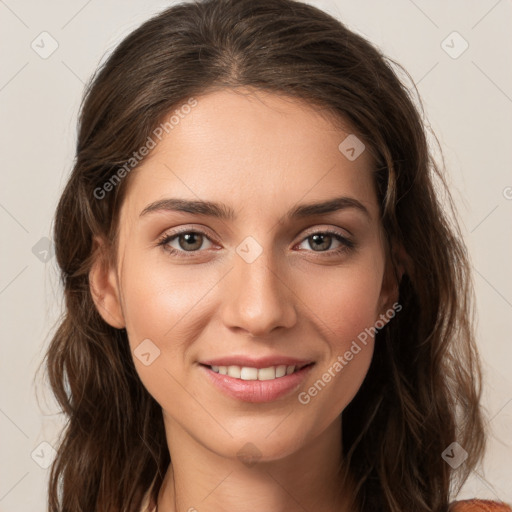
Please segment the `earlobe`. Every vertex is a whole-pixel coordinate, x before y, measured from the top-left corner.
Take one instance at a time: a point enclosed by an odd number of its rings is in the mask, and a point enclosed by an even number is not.
[[[399,301],[399,292],[400,282],[406,270],[404,263],[406,259],[405,251],[401,247],[395,248],[390,252],[386,261],[386,265],[383,278],[379,307],[380,321],[385,317],[385,323],[389,322],[388,313],[394,310]]]
[[[412,271],[412,267],[410,258],[401,244],[398,245],[393,248],[393,256],[392,258],[394,270],[398,287],[404,274],[406,273],[410,275]]]
[[[399,284],[392,269],[391,269],[384,278],[382,286],[381,293],[379,308],[379,319],[383,321],[383,317],[386,317],[385,323],[387,323],[388,312],[394,309],[394,305],[398,302],[399,294]]]
[[[96,307],[99,313],[106,322],[113,327],[120,329],[125,327],[124,315],[122,311],[115,269],[110,265],[104,241],[95,236],[94,242],[93,257],[94,259],[89,274],[89,286],[92,297]]]

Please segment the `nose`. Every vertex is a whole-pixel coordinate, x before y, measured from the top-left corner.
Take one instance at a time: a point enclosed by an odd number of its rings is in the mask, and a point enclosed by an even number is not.
[[[234,266],[227,276],[225,294],[223,301],[222,315],[225,325],[232,329],[242,330],[254,337],[265,337],[279,327],[291,328],[296,322],[297,318],[295,306],[297,298],[293,291],[293,287],[289,281],[288,273],[276,267],[271,250],[264,250],[255,260],[249,263],[237,254],[234,255]]]

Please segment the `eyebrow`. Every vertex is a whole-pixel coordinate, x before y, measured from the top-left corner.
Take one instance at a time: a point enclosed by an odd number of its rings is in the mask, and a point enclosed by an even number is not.
[[[236,219],[236,214],[234,210],[225,204],[208,201],[180,199],[176,198],[166,198],[152,203],[145,207],[140,214],[141,217],[152,212],[163,211],[176,211],[209,216],[227,221]],[[286,215],[287,220],[299,219],[319,215],[323,215],[346,209],[355,209],[361,212],[370,218],[369,210],[359,201],[353,198],[343,196],[330,199],[325,201],[298,205],[287,212]]]

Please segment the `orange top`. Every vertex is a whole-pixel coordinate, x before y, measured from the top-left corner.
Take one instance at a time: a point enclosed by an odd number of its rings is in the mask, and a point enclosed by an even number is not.
[[[485,500],[472,499],[470,500],[457,501],[452,504],[451,512],[512,512],[511,506],[505,503],[501,502]]]
[[[451,504],[450,512],[512,512],[511,506],[502,502],[474,499],[470,500],[456,501]],[[148,507],[148,498],[147,494],[140,512],[154,512],[156,507]]]

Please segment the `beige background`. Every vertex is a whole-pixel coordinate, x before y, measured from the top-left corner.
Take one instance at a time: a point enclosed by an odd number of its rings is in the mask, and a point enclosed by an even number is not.
[[[44,511],[48,465],[61,423],[53,402],[38,381],[40,404],[36,399],[33,377],[49,340],[48,334],[59,314],[61,303],[55,260],[47,251],[54,208],[73,161],[77,115],[84,84],[105,56],[130,30],[172,2],[138,0],[101,2],[97,0],[45,1],[0,0],[0,35],[2,64],[0,68],[1,150],[0,224],[1,228],[0,303],[2,341],[0,385],[0,512],[33,512]],[[473,263],[478,315],[478,341],[486,373],[485,402],[493,434],[485,464],[485,475],[492,486],[482,480],[482,474],[474,472],[458,499],[474,496],[512,501],[512,377],[511,372],[512,262],[511,222],[512,204],[511,142],[512,114],[512,39],[510,34],[511,0],[425,0],[361,1],[312,1],[379,46],[388,55],[405,66],[418,86],[428,119],[442,145],[449,173],[449,182],[457,203]],[[45,60],[30,47],[34,40],[43,52],[41,37],[48,52],[54,39],[59,47]],[[456,58],[451,58],[464,48],[465,42],[470,46]]]

